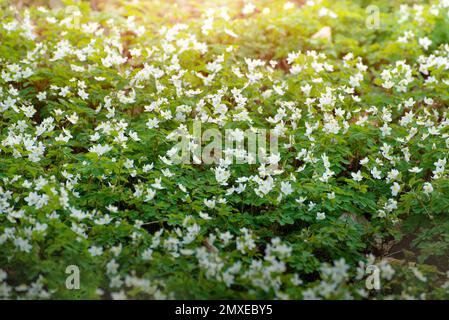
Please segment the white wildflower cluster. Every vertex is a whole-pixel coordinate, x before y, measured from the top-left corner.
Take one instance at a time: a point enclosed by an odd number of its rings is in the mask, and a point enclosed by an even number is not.
[[[47,299],[51,297],[51,293],[46,290],[45,285],[45,279],[40,274],[36,280],[32,282],[28,285],[24,284],[16,285],[16,286],[8,284],[8,273],[0,268],[0,299],[4,300],[17,298],[18,297],[22,297],[26,299]]]
[[[394,68],[382,70],[381,77],[383,81],[382,86],[387,89],[393,88],[399,92],[406,92],[408,88],[408,85],[412,83],[414,79],[412,72],[412,68],[403,61],[396,61]]]
[[[295,3],[273,1],[273,8],[246,1],[237,11],[223,6],[204,10],[199,21],[154,26],[142,18],[119,14],[107,20],[100,13],[76,14],[83,22],[75,30],[63,12],[42,8],[29,11],[6,9],[0,27],[0,185],[0,297],[49,298],[58,289],[46,287],[48,274],[26,279],[30,284],[16,287],[9,285],[10,271],[25,260],[24,269],[47,258],[59,266],[81,258],[84,265],[106,268],[103,276],[91,271],[99,297],[118,299],[145,297],[160,299],[179,297],[172,287],[188,278],[204,288],[216,285],[252,298],[366,298],[369,294],[361,288],[346,290],[352,280],[362,280],[367,264],[379,266],[383,280],[390,281],[396,272],[389,264],[370,257],[363,264],[341,258],[329,263],[337,253],[364,254],[373,233],[391,234],[410,215],[431,219],[447,214],[449,138],[448,88],[449,44],[439,43],[425,22],[447,17],[448,2],[398,7],[390,50],[402,49],[405,57],[367,55],[350,41],[327,50],[323,40],[303,35],[298,45],[291,38],[288,47],[278,43],[280,34],[287,37],[286,25],[307,17],[342,33],[335,23],[349,19],[332,1],[309,1],[301,7]],[[258,156],[248,150],[248,132],[259,137],[256,148]],[[264,42],[262,47],[246,43],[254,31],[267,30],[253,38]],[[410,269],[418,280],[429,280],[419,269]],[[312,284],[303,281],[318,275]]]

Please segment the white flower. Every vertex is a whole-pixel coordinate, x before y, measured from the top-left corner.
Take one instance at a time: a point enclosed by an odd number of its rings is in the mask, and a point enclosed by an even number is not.
[[[378,170],[377,167],[372,167],[374,168],[370,171],[372,175],[375,179],[381,179],[381,171]]]
[[[109,224],[112,220],[112,218],[107,214],[105,214],[105,215],[99,218],[94,221],[97,225],[105,225]]]
[[[107,263],[106,266],[106,273],[112,275],[112,274],[116,274],[118,270],[119,265],[118,264],[115,260],[116,259],[113,259]]]
[[[108,145],[101,146],[103,145],[100,144],[98,144],[93,146],[88,149],[89,151],[95,153],[100,157],[104,154],[112,150],[112,147]]]
[[[156,118],[151,118],[147,121],[146,126],[150,129],[157,128],[159,127],[158,123],[159,125],[159,120]]]
[[[225,33],[234,38],[237,38],[238,36],[236,33],[229,29],[225,28],[224,31]]]
[[[153,250],[150,248],[146,249],[142,254],[142,259],[146,261],[148,261],[152,259]]]
[[[66,143],[72,138],[74,137],[72,136],[70,131],[64,128],[63,127],[63,132],[67,135],[63,135],[62,133],[57,137],[55,137],[55,140],[58,141],[64,141]]]
[[[156,193],[153,189],[149,188],[146,191],[147,193],[145,197],[144,202],[148,202],[152,200],[153,200],[154,196],[155,198]]]
[[[107,210],[113,213],[114,213],[118,212],[118,208],[117,207],[112,205],[108,205],[106,208]]]
[[[363,178],[360,170],[356,173],[351,173],[352,179],[357,182],[359,182],[363,180]]]
[[[128,133],[132,140],[136,141],[140,141],[141,140],[138,135],[137,132],[131,131]]]
[[[90,141],[98,141],[100,138],[101,137],[99,133],[97,132],[96,132],[92,135],[90,135]]]
[[[296,203],[297,202],[301,207],[307,199],[308,198],[302,197],[298,198],[300,199],[295,199]]]
[[[215,208],[216,202],[217,201],[213,200],[204,199],[204,203],[207,207],[211,209]]]
[[[423,191],[427,194],[429,194],[433,192],[433,187],[431,183],[427,182],[426,181],[423,185]]]
[[[215,176],[216,179],[219,184],[224,186],[228,185],[227,179],[228,180],[231,174],[230,171],[222,167],[218,167],[214,169],[213,169]]]
[[[287,196],[293,192],[292,186],[291,186],[290,182],[286,181],[288,182],[283,181],[282,183],[281,181],[281,192],[285,195]]]
[[[40,209],[44,206],[48,204],[48,202],[49,198],[47,194],[44,194],[40,195],[36,192],[30,192],[29,195],[23,199],[27,202],[28,206],[34,206],[38,209]]]
[[[164,188],[161,183],[161,178],[156,178],[154,183],[150,185],[153,187],[153,188],[161,190],[164,189]]]
[[[399,192],[401,190],[401,186],[396,182],[395,181],[391,187],[392,196],[396,196]]]
[[[383,218],[387,217],[386,216],[386,212],[384,210],[380,209],[379,209],[377,213],[378,213],[378,217]]]
[[[7,278],[7,274],[4,270],[0,269],[0,283],[5,281]]]
[[[255,9],[256,9],[255,5],[251,3],[247,3],[243,8],[242,10],[242,14],[244,15],[248,15],[254,13]]]
[[[326,214],[323,212],[318,212],[316,216],[316,220],[324,220],[326,218]]]
[[[66,117],[68,121],[72,123],[72,124],[76,124],[78,122],[79,118],[77,114],[75,113],[73,113],[70,117],[68,116]]]
[[[103,248],[101,247],[95,246],[91,246],[88,250],[89,253],[93,256],[97,256],[102,255],[103,251]]]
[[[59,95],[63,97],[66,97],[70,92],[70,87],[68,86],[64,86],[66,87],[62,87],[60,90],[60,91]]]
[[[425,97],[424,100],[424,102],[428,105],[432,105],[434,102],[435,101],[431,98],[429,98]]]
[[[32,183],[27,180],[25,180],[22,184],[23,187],[28,189],[31,188],[32,184]]]
[[[123,165],[126,169],[130,169],[134,167],[134,160],[130,159],[126,159]]]
[[[200,217],[205,220],[208,220],[213,219],[206,213],[204,213],[200,211],[199,214]]]
[[[432,43],[432,42],[429,38],[425,37],[424,38],[420,38],[418,42],[420,43],[418,44],[424,48],[424,50],[428,50],[428,48]]]
[[[365,159],[360,160],[359,164],[360,163],[362,165],[367,164],[369,161],[368,157],[363,158]]]
[[[291,2],[289,1],[285,3],[283,7],[285,11],[286,10],[293,9],[295,5]]]
[[[78,95],[79,95],[81,99],[86,100],[89,96],[90,95],[83,90],[84,89],[79,89],[78,91]]]
[[[223,241],[224,245],[228,244],[233,238],[233,235],[228,231],[227,231],[223,233],[220,233],[219,238]]]
[[[387,179],[387,183],[388,182],[395,180],[398,178],[399,172],[397,169],[393,169],[388,173],[386,181]]]
[[[36,96],[39,101],[42,101],[46,99],[46,92],[44,91],[40,92],[39,92]]]
[[[145,173],[146,173],[153,169],[154,165],[152,162],[151,164],[147,164],[142,167],[142,171]]]
[[[303,281],[299,278],[298,274],[294,274],[294,275],[291,279],[291,283],[295,286],[299,286],[303,284]]]
[[[27,252],[29,253],[31,251],[32,247],[27,239],[24,239],[19,237],[19,238],[14,239],[14,245],[21,251]]]

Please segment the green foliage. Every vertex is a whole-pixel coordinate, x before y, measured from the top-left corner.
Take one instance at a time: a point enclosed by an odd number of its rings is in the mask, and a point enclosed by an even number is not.
[[[233,0],[225,7],[219,2],[112,1],[66,2],[59,8],[51,8],[47,1],[15,7],[3,0],[0,7],[0,298],[117,299],[125,298],[148,299],[286,299],[449,298],[449,218],[449,182],[446,162],[449,147],[448,88],[449,51],[448,8],[438,0],[406,5],[401,1],[266,1],[258,1],[254,8]],[[238,164],[172,163],[177,138],[187,138],[193,150],[199,144],[193,139],[195,121],[201,122],[203,132],[209,129],[237,133],[258,128],[276,131],[280,152],[264,162]],[[382,289],[368,292],[365,282],[369,265],[381,270]],[[68,290],[66,268],[72,264],[80,269],[80,290]],[[369,4],[379,8],[379,26],[370,29],[367,25]],[[201,141],[203,149],[211,141]],[[80,15],[73,15],[74,4]]]

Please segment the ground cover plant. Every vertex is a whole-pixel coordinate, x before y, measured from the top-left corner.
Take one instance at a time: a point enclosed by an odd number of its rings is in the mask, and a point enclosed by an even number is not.
[[[449,185],[447,160],[449,148],[449,1],[228,1],[87,1],[0,1],[0,298],[74,299],[449,299]],[[205,137],[199,142],[194,127],[200,122],[202,132],[213,130],[229,134],[238,142],[244,141],[244,132],[268,130],[277,142],[277,150],[253,162],[245,145],[220,143],[226,156],[211,164],[197,154],[211,142]],[[187,161],[177,162],[179,140],[191,153]]]

